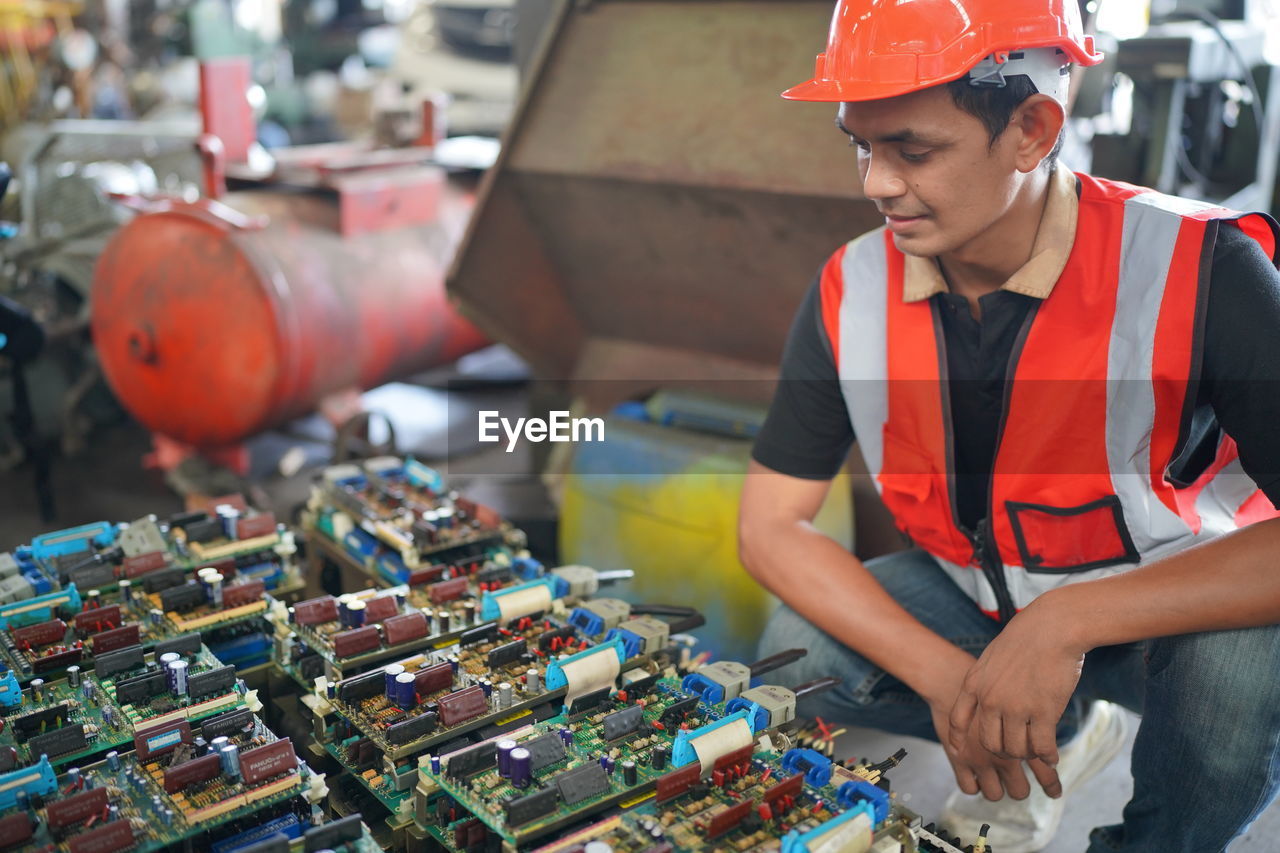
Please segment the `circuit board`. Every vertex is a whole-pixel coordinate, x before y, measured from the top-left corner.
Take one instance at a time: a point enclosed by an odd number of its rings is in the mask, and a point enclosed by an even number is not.
[[[415,820],[446,850],[464,853],[496,849],[537,849],[544,853],[580,853],[588,842],[599,841],[626,853],[649,851],[847,851],[961,853],[958,839],[948,839],[894,800],[884,773],[902,759],[902,752],[879,764],[838,764],[810,749],[789,748],[785,732],[731,730],[738,723],[722,704],[711,706],[683,693],[675,679],[664,679],[646,689],[625,691],[586,716],[563,715],[420,764],[421,781],[415,793]],[[681,741],[696,744],[692,760],[681,750]]]
[[[525,535],[492,510],[449,491],[438,473],[411,458],[384,457],[326,469],[313,489],[303,526],[321,533],[346,551],[354,562],[389,584],[407,583],[414,571],[440,565],[454,566],[483,563],[501,555],[509,555],[525,547]]]
[[[22,693],[21,702],[3,717],[4,726],[0,733],[0,770],[33,763],[43,754],[48,754],[55,765],[62,765],[130,743],[136,730],[179,719],[195,721],[246,702],[233,668],[222,664],[200,641],[199,635],[191,635],[185,640],[161,644],[161,654],[178,656],[185,665],[183,692],[179,693],[156,662],[156,653],[145,653],[136,645],[101,656],[97,665],[104,674],[100,676],[94,669],[75,673],[75,679],[63,679],[46,684],[32,682]]]
[[[70,769],[55,780],[47,763],[0,777],[0,807],[7,809],[0,821],[0,844],[7,849],[35,850],[51,847],[73,853],[110,853],[121,849],[157,850],[185,840],[206,839],[216,853],[219,837],[266,825],[304,826],[311,812],[295,800],[314,786],[315,777],[306,765],[298,761],[288,740],[278,741],[255,716],[244,710],[207,720],[195,735],[185,720],[180,727],[155,727],[139,735],[135,754],[110,754],[105,761]],[[206,751],[213,737],[227,738],[223,748],[234,746],[237,764],[233,775],[222,768],[221,758]]]

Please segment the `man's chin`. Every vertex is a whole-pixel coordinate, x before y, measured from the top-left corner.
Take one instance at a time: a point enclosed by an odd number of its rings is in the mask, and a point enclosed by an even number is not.
[[[921,235],[912,235],[892,234],[893,241],[896,248],[904,254],[920,257],[934,257],[940,253],[937,248],[937,241],[929,239]]]

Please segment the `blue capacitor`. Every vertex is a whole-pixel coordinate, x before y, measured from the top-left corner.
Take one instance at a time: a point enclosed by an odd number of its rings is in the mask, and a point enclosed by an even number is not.
[[[441,771],[441,760],[439,755],[433,755],[430,759],[432,773],[438,775]]]
[[[398,664],[392,664],[384,668],[385,680],[385,696],[390,701],[394,701],[396,696],[396,678],[401,674],[405,672],[405,666]]]
[[[218,753],[223,774],[231,778],[238,778],[240,774],[239,750],[235,744],[228,744],[221,749]]]
[[[133,598],[132,589],[132,582],[127,579],[123,579],[118,582],[118,588],[121,600],[126,605],[132,602]]]
[[[601,768],[607,772],[611,772],[613,764],[609,756],[607,755],[601,755],[599,761]]]
[[[415,683],[415,678],[413,674],[405,672],[396,675],[395,692],[395,704],[402,709],[408,710],[416,706]]]
[[[496,752],[498,773],[501,778],[509,778],[511,773],[510,766],[510,758],[511,754],[517,747],[517,743],[513,740],[508,739],[500,741],[496,744]]]
[[[118,772],[121,768],[121,764],[118,752],[113,750],[106,753],[106,760],[108,769],[114,772]]]
[[[559,735],[565,746],[572,746],[573,738],[571,730],[567,728],[561,728],[559,731]]]
[[[174,695],[179,696],[185,696],[188,692],[188,676],[187,669],[188,665],[183,659],[169,663],[167,672],[168,674],[169,685]]]
[[[531,756],[530,751],[522,747],[517,747],[512,750],[509,757],[510,779],[513,786],[520,789],[528,787],[532,779],[531,762]]]
[[[351,602],[348,606],[349,627],[354,628],[362,627],[365,623],[365,613],[366,605],[364,601],[357,600]]]

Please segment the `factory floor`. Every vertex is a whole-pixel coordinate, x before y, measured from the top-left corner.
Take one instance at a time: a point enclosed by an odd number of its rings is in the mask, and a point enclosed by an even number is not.
[[[535,467],[527,455],[486,448],[482,453],[475,441],[475,412],[481,408],[504,408],[522,402],[530,391],[515,381],[451,391],[429,381],[389,385],[365,395],[365,406],[385,412],[393,424],[400,449],[415,452],[435,464],[467,493],[494,507],[528,530],[534,550],[550,558],[555,546],[554,510],[538,478],[527,473]],[[55,523],[43,524],[36,511],[29,470],[0,472],[0,495],[4,495],[0,519],[0,551],[45,531],[105,519],[132,519],[148,513],[165,514],[181,510],[182,502],[159,472],[144,469],[141,460],[151,448],[148,433],[129,421],[96,432],[91,451],[76,459],[57,459],[54,468],[54,490],[58,513]],[[316,417],[255,439],[251,446],[254,482],[283,520],[305,500],[311,476],[328,460],[333,429]],[[882,758],[905,746],[910,756],[892,774],[894,787],[909,807],[930,819],[938,815],[954,781],[941,747],[929,742],[852,729],[838,743],[837,756]],[[1045,853],[1084,853],[1090,828],[1116,821],[1131,791],[1127,747],[1090,785],[1070,798],[1061,830]],[[1231,851],[1274,851],[1274,839],[1280,836],[1280,805],[1273,804]],[[288,477],[281,473],[279,464],[289,450],[302,467]],[[1131,718],[1130,745],[1138,719]]]

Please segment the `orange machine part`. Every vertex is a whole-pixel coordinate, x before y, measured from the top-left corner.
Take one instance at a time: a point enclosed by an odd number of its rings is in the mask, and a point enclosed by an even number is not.
[[[98,262],[92,293],[92,332],[108,382],[125,406],[147,428],[199,448],[225,446],[313,410],[326,395],[353,388],[366,389],[453,360],[486,344],[487,340],[449,305],[442,280],[453,244],[448,223],[396,228],[345,239],[325,223],[325,202],[306,194],[253,191],[226,196],[227,207],[205,202],[198,206],[178,204],[138,216],[114,236]]]

